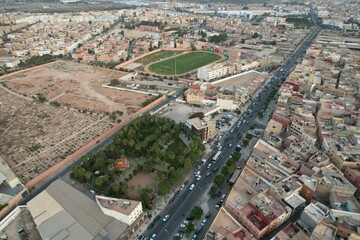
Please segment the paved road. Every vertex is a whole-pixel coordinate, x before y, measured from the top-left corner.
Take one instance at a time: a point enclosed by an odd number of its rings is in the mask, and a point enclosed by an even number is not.
[[[230,131],[224,138],[226,143],[231,143],[232,147],[228,147],[224,146],[222,153],[218,161],[213,165],[211,169],[201,169],[202,180],[198,181],[194,180],[194,176],[190,178],[186,189],[182,191],[172,205],[168,205],[161,214],[161,217],[170,214],[170,218],[165,222],[159,220],[151,230],[146,232],[145,235],[150,236],[154,233],[157,234],[156,239],[171,239],[178,230],[180,225],[192,209],[206,192],[210,184],[212,184],[215,174],[211,174],[209,177],[205,177],[207,172],[211,172],[214,167],[221,168],[229,158],[229,156],[234,150],[241,137],[249,130],[249,126],[256,121],[256,116],[262,109],[265,101],[273,90],[277,90],[281,84],[287,77],[293,69],[297,61],[302,58],[307,49],[320,31],[316,23],[316,20],[313,13],[312,18],[315,24],[312,30],[290,57],[283,63],[281,67],[268,81],[268,82],[254,98],[234,125],[234,131]],[[210,202],[210,211],[213,213],[208,222],[204,227],[197,239],[203,239],[215,216],[217,211],[212,208],[211,202],[215,205],[216,199],[208,201]],[[226,186],[221,190],[226,193],[230,192],[230,187]],[[196,184],[194,190],[190,191],[188,188],[192,183]],[[238,165],[242,167],[246,164],[243,159]],[[271,106],[274,108],[275,104]]]

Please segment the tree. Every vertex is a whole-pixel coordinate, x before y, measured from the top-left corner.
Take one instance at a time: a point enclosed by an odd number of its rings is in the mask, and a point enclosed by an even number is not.
[[[191,233],[194,229],[194,224],[193,223],[189,223],[187,226],[186,231],[184,231],[188,234]]]
[[[189,116],[189,119],[196,118],[197,117],[201,119],[203,119],[205,115],[204,114],[203,112],[196,112]]]
[[[240,43],[241,41],[241,44],[245,44],[245,39],[241,39]]]
[[[221,171],[221,173],[225,176],[229,174],[229,170],[227,166],[224,166]]]
[[[254,130],[256,127],[253,123],[250,127],[251,130]]]
[[[194,219],[200,219],[203,213],[203,209],[201,207],[197,206],[196,206],[192,209],[191,213],[191,217]]]
[[[217,175],[216,177],[215,175],[214,182],[214,183],[220,186],[225,182],[225,177],[222,175]]]
[[[115,79],[111,80],[111,81],[109,85],[112,86],[116,86],[120,84],[120,81],[118,79]]]
[[[217,189],[215,185],[211,186],[211,187],[209,191],[209,195],[212,197],[215,197],[217,192]]]
[[[252,38],[258,38],[259,37],[259,33],[255,32],[254,34],[253,32]]]

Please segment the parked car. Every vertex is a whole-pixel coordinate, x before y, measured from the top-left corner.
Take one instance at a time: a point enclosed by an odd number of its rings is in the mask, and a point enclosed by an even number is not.
[[[150,236],[150,240],[155,240],[156,236],[157,236],[156,233],[153,233],[151,237]]]
[[[191,191],[194,189],[195,185],[196,184],[191,184],[191,186],[189,188],[190,192]]]
[[[201,221],[201,225],[205,226],[204,225],[206,224],[207,220],[207,218],[205,218]]]

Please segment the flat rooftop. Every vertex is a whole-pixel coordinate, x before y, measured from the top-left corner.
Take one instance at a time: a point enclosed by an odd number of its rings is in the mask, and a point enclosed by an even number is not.
[[[251,95],[255,93],[255,92],[263,83],[268,77],[268,73],[262,73],[254,71],[251,71],[243,73],[237,75],[222,79],[218,81],[213,82],[213,85],[221,87],[230,91],[233,91],[234,86],[238,85],[242,87],[247,88],[250,96]]]
[[[98,196],[97,195],[97,200],[102,207],[118,212],[125,215],[129,215],[140,203],[139,201],[130,200],[126,199],[103,198],[104,197]]]
[[[246,206],[246,205],[254,196],[270,187],[272,185],[259,175],[251,170],[245,166],[240,176],[233,186],[226,200],[226,204],[228,204],[235,208],[240,209]]]

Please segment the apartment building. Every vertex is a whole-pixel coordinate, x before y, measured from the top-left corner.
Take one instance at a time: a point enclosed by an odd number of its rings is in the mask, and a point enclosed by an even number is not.
[[[221,64],[218,64],[208,67],[206,66],[197,70],[197,78],[201,79],[202,80],[208,81],[223,77],[227,75],[228,73],[228,67]]]
[[[193,118],[187,120],[186,125],[191,129],[205,142],[206,142],[213,139],[216,135],[217,133],[216,126],[216,122],[212,120],[208,120],[206,119],[202,120],[199,118]]]
[[[126,199],[111,198],[103,196],[96,196],[96,201],[101,210],[104,214],[112,217],[126,224],[131,226],[132,225],[142,217],[143,213],[142,203],[139,201],[130,200]]]

